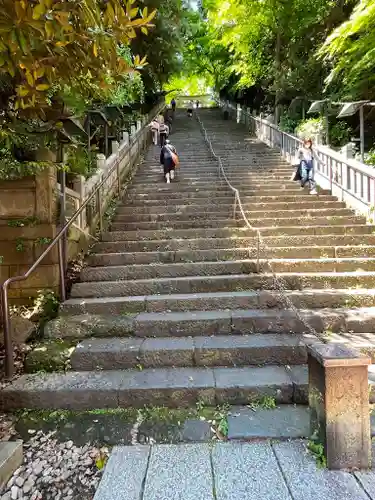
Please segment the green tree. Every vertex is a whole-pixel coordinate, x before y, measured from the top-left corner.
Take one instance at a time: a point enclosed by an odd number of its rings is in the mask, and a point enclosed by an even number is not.
[[[125,46],[136,37],[136,28],[146,33],[156,12],[149,13],[146,6],[142,11],[131,0],[126,3],[121,0],[82,0],[75,2],[63,0],[0,0],[0,72],[12,89],[9,93],[6,105],[15,111],[20,110],[22,115],[45,117],[46,110],[54,105],[55,95],[51,94],[54,84],[67,86],[83,95],[87,86],[92,93],[91,82],[103,87],[108,85],[107,78],[125,74],[132,70],[132,66],[123,58],[118,57],[118,46]],[[144,62],[137,56],[134,61],[134,66],[139,66]]]
[[[327,39],[319,52],[321,58],[330,65],[331,70],[326,81],[328,90],[348,99],[373,99],[375,95],[375,21],[375,0],[360,0],[349,19],[341,24]]]

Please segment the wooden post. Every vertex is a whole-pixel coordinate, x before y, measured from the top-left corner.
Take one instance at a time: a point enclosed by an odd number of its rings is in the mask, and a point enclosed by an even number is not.
[[[372,362],[369,358],[344,345],[315,343],[308,346],[309,389],[309,397],[311,434],[324,446],[328,469],[344,469],[348,468],[365,469],[371,467],[371,443],[368,380],[368,365]]]

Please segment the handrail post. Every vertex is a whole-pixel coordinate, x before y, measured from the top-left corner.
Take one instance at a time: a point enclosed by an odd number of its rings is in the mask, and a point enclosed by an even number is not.
[[[63,240],[59,238],[58,243],[58,261],[59,265],[60,285],[60,298],[63,303],[66,299],[65,276],[65,272],[63,245]]]
[[[121,192],[121,187],[120,170],[120,161],[117,161],[116,172],[117,170],[117,184],[118,196],[120,196]]]
[[[5,282],[1,288],[1,305],[3,320],[4,343],[5,351],[5,378],[12,378],[14,374],[13,344],[12,340],[11,331],[11,326],[9,309],[8,298],[8,287]]]
[[[102,204],[101,189],[98,189],[97,194],[97,200],[99,219],[99,228],[101,234],[103,231],[103,221]]]

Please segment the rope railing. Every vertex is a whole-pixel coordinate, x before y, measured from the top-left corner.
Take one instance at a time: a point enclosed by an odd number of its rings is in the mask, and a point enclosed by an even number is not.
[[[245,213],[241,199],[239,190],[231,184],[227,176],[224,168],[222,159],[215,151],[206,129],[197,112],[194,113],[199,124],[206,143],[213,157],[218,163],[218,170],[219,178],[223,177],[228,186],[234,194],[234,201],[233,218],[236,219],[237,210],[237,206],[244,222],[248,228],[256,233],[257,237],[257,245],[256,268],[258,273],[261,273],[260,256],[263,249],[264,258],[262,260],[266,260],[270,275],[272,275],[274,288],[279,291],[282,299],[287,308],[293,311],[298,320],[305,326],[310,334],[316,337],[323,343],[327,343],[327,339],[325,335],[317,332],[301,314],[299,310],[285,292],[288,290],[288,285],[285,280],[274,271],[267,257],[268,253],[271,249],[264,240],[259,229],[253,226],[248,219]]]

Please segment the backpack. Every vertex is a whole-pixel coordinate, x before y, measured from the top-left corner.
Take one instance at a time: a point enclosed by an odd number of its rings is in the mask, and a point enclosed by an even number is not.
[[[178,167],[180,162],[179,163],[179,158],[177,154],[173,151],[171,147],[168,146],[170,145],[166,145],[165,148],[170,152],[171,156],[173,162],[175,167]]]

